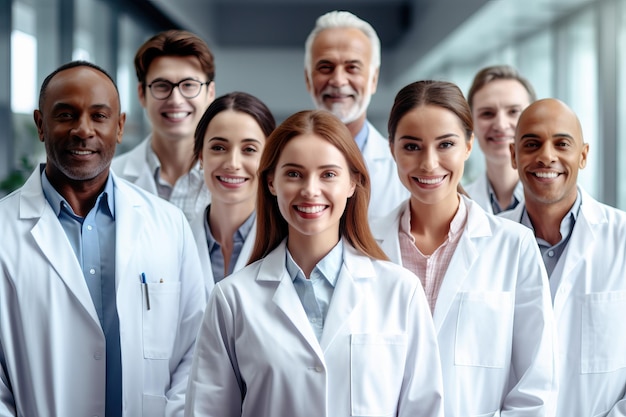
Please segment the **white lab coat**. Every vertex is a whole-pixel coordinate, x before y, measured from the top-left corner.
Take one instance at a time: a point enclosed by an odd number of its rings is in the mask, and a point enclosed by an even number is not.
[[[582,201],[580,215],[577,219],[569,241],[550,278],[555,320],[558,333],[558,351],[559,393],[557,409],[557,417],[586,416],[603,416],[611,417],[626,416],[626,213],[600,203],[580,189]],[[510,219],[521,221],[523,206],[518,206],[515,210],[502,214]]]
[[[554,326],[547,277],[536,242],[528,229],[514,223],[488,214],[474,202],[462,196],[467,206],[468,216],[466,225],[442,282],[433,314],[439,345],[442,363],[446,417],[495,416],[552,416],[556,392],[554,364]],[[400,216],[407,206],[408,200],[385,217],[374,221],[371,227],[374,235],[392,261],[402,263],[398,233]]]
[[[284,241],[267,256],[219,282],[213,290],[198,338],[187,396],[185,416],[246,417],[306,416],[327,417],[360,416],[443,416],[441,377],[436,337],[425,296],[417,278],[411,272],[385,261],[376,261],[359,254],[346,242],[344,248],[344,261],[330,304],[321,338],[318,342],[285,266],[286,248]]]
[[[489,193],[489,184],[486,172],[480,175],[471,183],[464,187],[464,189],[469,196],[474,201],[489,214],[494,214]],[[524,204],[523,194],[519,196],[520,198],[520,204]]]
[[[368,212],[369,219],[385,215],[403,201],[409,197],[410,193],[403,185],[398,176],[396,164],[391,153],[389,143],[374,127],[368,121],[369,134],[364,148],[362,154],[366,163],[371,183],[371,194]]]
[[[208,244],[204,226],[205,214],[195,217],[191,224],[192,230],[198,250],[204,277],[207,300],[214,287],[215,282],[211,265],[211,260],[209,254]],[[232,271],[235,272],[245,267],[251,254],[254,245],[256,234],[256,221],[255,221],[243,245],[239,256]]]
[[[5,243],[0,254],[0,416],[46,417],[105,416],[105,338],[80,265],[61,225],[43,194],[39,167],[23,187],[0,201],[0,235]],[[123,416],[182,416],[184,407],[184,398],[196,335],[201,323],[205,301],[197,250],[188,224],[181,211],[170,204],[114,176],[116,240],[115,267],[122,364]],[[148,310],[140,279],[142,271],[147,276],[151,309]]]
[[[150,170],[147,159],[148,146],[151,146],[151,134],[134,148],[127,152],[114,158],[111,164],[111,168],[117,176],[126,180],[132,183],[154,195],[158,195],[157,187],[154,176],[154,172]],[[210,194],[206,186],[197,197],[193,210],[185,215],[190,223],[197,217],[202,214],[207,205],[210,201]]]

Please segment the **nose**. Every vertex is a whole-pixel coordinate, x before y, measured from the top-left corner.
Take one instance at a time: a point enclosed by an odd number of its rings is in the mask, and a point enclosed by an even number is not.
[[[319,180],[315,177],[309,177],[306,181],[305,179],[303,186],[301,190],[301,195],[305,198],[310,199],[315,197],[319,195],[320,193]]]
[[[180,90],[180,86],[174,86],[170,95],[167,100],[167,101],[171,102],[180,103],[184,102],[186,100],[183,96]]]
[[[89,114],[83,114],[77,119],[76,123],[73,127],[71,133],[74,136],[78,137],[82,139],[87,139],[93,137],[95,133],[93,125],[93,121]]]
[[[240,168],[241,164],[241,159],[239,153],[235,151],[230,151],[227,155],[227,157],[225,163],[225,169],[234,170],[236,170]]]
[[[503,111],[498,111],[496,114],[494,121],[494,127],[500,131],[503,132],[510,127],[513,127],[510,120],[507,116]]]
[[[552,145],[547,142],[542,145],[538,153],[538,162],[545,166],[549,166],[553,162],[556,160],[555,153]]]
[[[427,148],[423,150],[422,157],[419,163],[419,167],[422,171],[427,172],[432,172],[438,165],[438,159],[435,151],[434,151]]]
[[[346,73],[341,66],[337,66],[334,70],[329,81],[329,84],[334,87],[340,87],[347,84],[347,75]]]

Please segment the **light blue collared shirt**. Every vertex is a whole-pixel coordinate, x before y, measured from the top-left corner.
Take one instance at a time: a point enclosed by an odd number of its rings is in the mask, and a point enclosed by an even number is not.
[[[338,243],[314,268],[309,279],[306,279],[301,269],[293,259],[289,251],[286,252],[286,267],[289,274],[293,281],[297,293],[300,299],[313,330],[318,340],[320,340],[323,332],[324,323],[332,297],[343,263],[343,243],[341,238]]]
[[[494,215],[504,211],[512,210],[522,201],[523,197],[523,186],[519,180],[516,185],[513,192],[512,200],[509,206],[504,208],[501,207],[498,201],[492,186],[490,182],[487,180],[488,193],[490,201]]]
[[[561,240],[553,246],[546,241],[540,238],[536,238],[549,278],[550,277],[566,247],[580,212],[581,202],[581,196],[579,191],[575,202],[569,211],[564,217],[561,222],[560,227]],[[521,223],[533,230],[534,230],[532,223],[525,208],[524,208],[521,219]]]
[[[212,235],[208,221],[208,216],[210,209],[210,204],[204,212],[204,226],[208,247],[209,255],[211,262],[211,266],[215,283],[219,282],[225,277],[224,270],[225,260],[221,250],[221,246]],[[232,274],[244,244],[256,219],[256,211],[254,211],[235,233],[233,237],[233,247],[227,275]]]
[[[361,130],[359,131],[354,139],[362,153],[367,142],[367,139],[369,135],[369,126],[366,120]]]
[[[122,412],[122,378],[119,322],[116,305],[115,274],[115,253],[116,239],[115,220],[114,183],[110,174],[103,191],[97,198],[95,205],[84,218],[76,215],[66,199],[58,193],[48,180],[45,170],[42,170],[41,179],[44,196],[57,216],[79,263],[106,339],[106,416],[119,416]]]

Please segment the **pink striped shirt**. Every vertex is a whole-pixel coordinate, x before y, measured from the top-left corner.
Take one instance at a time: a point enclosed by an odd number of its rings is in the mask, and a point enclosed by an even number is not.
[[[403,266],[420,277],[432,314],[434,310],[440,287],[452,257],[455,251],[467,221],[467,207],[461,197],[457,212],[451,221],[447,239],[430,255],[423,255],[415,244],[415,240],[411,233],[410,219],[411,215],[410,204],[407,204],[405,211],[401,214],[399,229],[399,240],[402,262]]]

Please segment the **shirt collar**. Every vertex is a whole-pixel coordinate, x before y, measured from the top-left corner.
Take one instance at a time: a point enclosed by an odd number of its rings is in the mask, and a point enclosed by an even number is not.
[[[150,135],[148,145],[146,148],[146,159],[149,170],[152,174],[157,184],[159,183],[161,163],[158,157],[154,151],[152,147],[152,140]],[[189,175],[193,177],[194,180],[200,180],[204,183],[204,176],[200,167],[200,163],[201,162],[197,161],[190,170]]]
[[[467,207],[463,198],[459,197],[459,206],[450,224],[450,228],[448,234],[448,238],[451,242],[458,234],[462,233],[464,227],[466,223],[467,213]],[[400,232],[405,233],[411,240],[411,242],[415,243],[414,237],[411,233],[411,225],[410,227],[411,214],[410,203],[406,205],[400,219]]]
[[[509,207],[500,207],[496,196],[492,186],[489,180],[487,178],[488,195],[489,195],[492,206],[495,205],[500,208],[501,211],[505,211],[510,210],[516,207],[523,198],[523,186],[521,182],[522,181],[518,181],[514,189],[512,201]]]
[[[367,121],[365,121],[363,126],[359,132],[357,134],[354,139],[358,146],[361,151],[362,152],[366,144],[369,133],[369,125]]]
[[[65,206],[73,214],[74,214],[69,203],[67,201],[52,185],[47,177],[45,169],[42,169],[41,178],[43,192],[46,199],[52,208],[57,218],[61,213],[63,206]],[[104,213],[108,214],[111,218],[115,219],[114,188],[114,182],[112,176],[109,174],[103,190],[96,200],[95,207],[103,206]]]
[[[563,218],[560,224],[560,232],[563,240],[568,236],[572,229],[580,213],[580,209],[582,204],[582,200],[580,190],[578,190],[576,199],[574,203],[568,212]],[[529,228],[534,231],[534,228],[530,219],[527,211],[525,205],[522,212],[521,223]]]
[[[331,286],[335,287],[343,264],[343,239],[340,239],[336,246],[315,266],[315,269],[329,282]],[[286,251],[286,268],[293,282],[299,277],[302,279],[306,279],[301,269],[293,259],[288,249]]]
[[[252,213],[237,230],[234,236],[234,241],[245,241],[247,238],[255,222],[256,216],[256,211],[253,211]],[[204,212],[204,227],[206,234],[206,238],[208,246],[210,252],[213,248],[218,243],[212,234],[208,221],[208,217],[210,210],[210,204]]]

